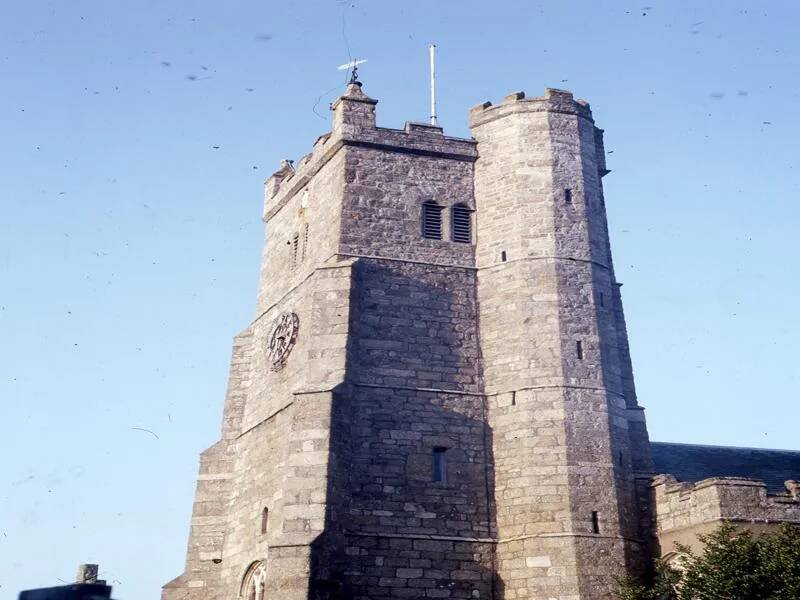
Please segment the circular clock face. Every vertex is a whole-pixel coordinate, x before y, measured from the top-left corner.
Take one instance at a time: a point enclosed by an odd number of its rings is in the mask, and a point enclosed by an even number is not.
[[[295,313],[287,312],[279,315],[276,320],[271,333],[267,342],[267,356],[270,363],[272,371],[278,371],[283,368],[290,353],[296,341],[299,325],[299,318]]]

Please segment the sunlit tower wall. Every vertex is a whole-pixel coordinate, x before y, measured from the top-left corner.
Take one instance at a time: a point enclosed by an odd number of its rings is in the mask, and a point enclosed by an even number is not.
[[[526,99],[524,93],[509,94],[497,107],[486,102],[471,109],[470,126],[479,150],[474,173],[480,337],[493,446],[497,531],[497,598],[601,599],[614,589],[614,577],[640,568],[644,551],[639,523],[643,516],[636,499],[636,474],[650,471],[649,447],[643,413],[636,400],[619,289],[613,272],[601,178],[606,174],[602,131],[595,126],[588,104],[561,90],[548,89],[544,97]]]

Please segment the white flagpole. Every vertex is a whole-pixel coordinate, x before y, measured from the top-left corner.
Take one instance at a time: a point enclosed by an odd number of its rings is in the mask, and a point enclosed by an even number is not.
[[[436,104],[435,72],[435,51],[436,47],[435,44],[430,44],[429,48],[430,66],[431,112],[430,119],[431,125],[437,125]]]

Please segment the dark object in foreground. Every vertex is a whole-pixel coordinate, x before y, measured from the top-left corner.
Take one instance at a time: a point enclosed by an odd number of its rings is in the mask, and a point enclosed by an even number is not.
[[[19,600],[103,600],[110,599],[112,588],[103,580],[98,579],[99,566],[95,564],[80,564],[78,570],[75,583],[54,587],[22,591],[19,595]]]
[[[104,584],[96,583],[75,583],[69,585],[23,591],[19,595],[19,600],[103,600],[110,599],[112,588]]]

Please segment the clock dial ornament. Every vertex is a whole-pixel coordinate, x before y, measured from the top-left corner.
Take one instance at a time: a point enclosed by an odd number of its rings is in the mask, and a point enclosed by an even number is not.
[[[284,367],[287,359],[296,341],[299,327],[299,318],[295,313],[287,312],[278,316],[273,327],[272,333],[270,334],[266,349],[268,359],[271,364],[270,369],[273,371],[279,371]]]

